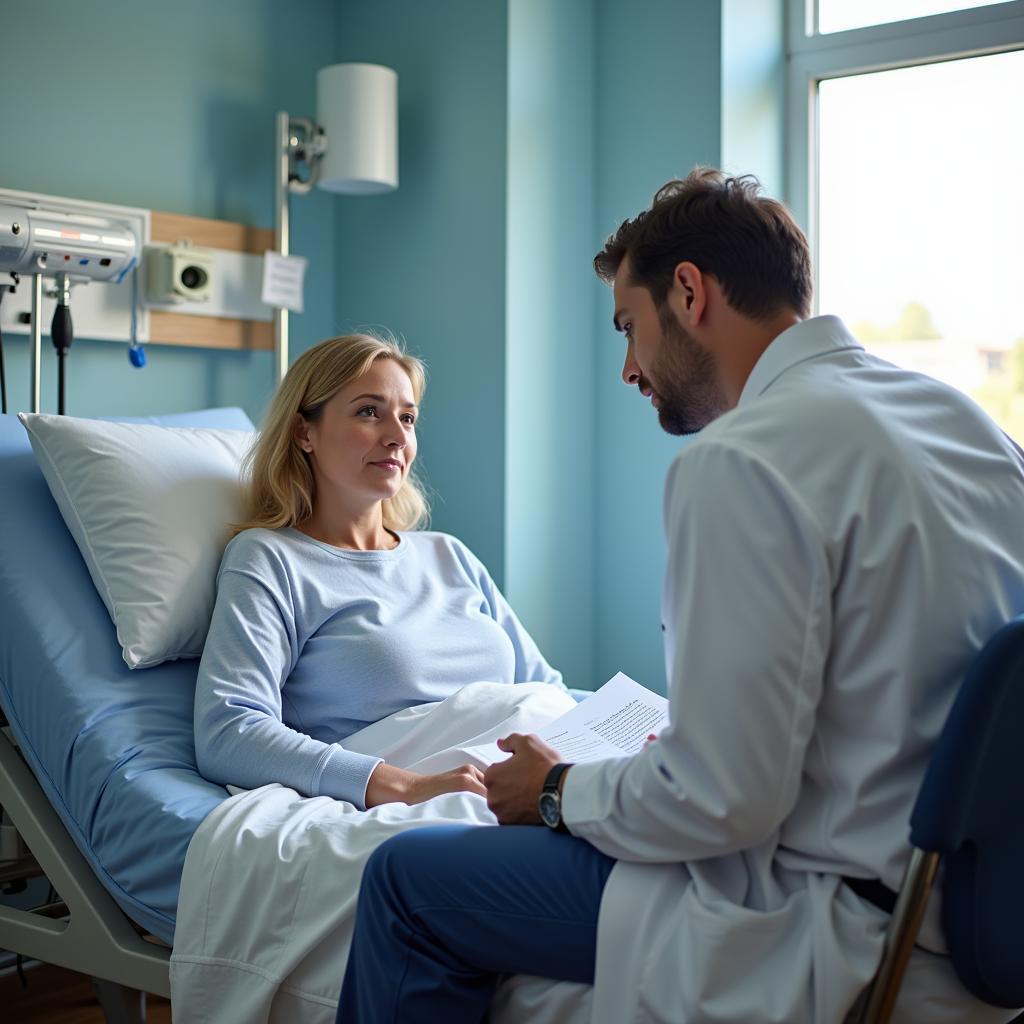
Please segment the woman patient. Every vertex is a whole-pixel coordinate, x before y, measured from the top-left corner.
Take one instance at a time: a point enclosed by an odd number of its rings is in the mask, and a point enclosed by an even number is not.
[[[204,777],[250,789],[275,781],[308,796],[326,795],[366,808],[397,800],[411,805],[454,790],[485,793],[480,770],[469,765],[432,776],[417,774],[344,747],[345,737],[399,710],[446,698],[468,683],[545,681],[562,686],[560,674],[548,665],[476,557],[453,536],[417,530],[428,510],[411,471],[417,453],[416,422],[425,384],[423,365],[391,342],[356,334],[324,341],[302,355],[291,368],[274,397],[263,432],[248,460],[248,518],[227,547],[219,570],[217,599],[198,677],[194,717],[197,764]]]

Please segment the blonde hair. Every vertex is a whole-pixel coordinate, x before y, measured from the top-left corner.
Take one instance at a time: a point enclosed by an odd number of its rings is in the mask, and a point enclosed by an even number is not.
[[[427,379],[422,361],[407,354],[396,341],[362,333],[331,338],[310,348],[294,362],[275,393],[260,436],[242,464],[247,500],[247,520],[232,527],[232,535],[253,527],[276,529],[301,523],[313,513],[315,482],[308,455],[297,444],[294,434],[297,413],[310,422],[319,419],[326,403],[343,387],[365,374],[377,359],[393,359],[409,376],[417,405],[421,401]],[[396,495],[382,502],[384,527],[394,530],[414,530],[428,518],[428,504],[419,483],[410,473]]]

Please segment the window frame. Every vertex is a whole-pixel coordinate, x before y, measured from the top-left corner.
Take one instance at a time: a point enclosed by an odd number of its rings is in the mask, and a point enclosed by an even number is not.
[[[816,279],[819,265],[818,207],[818,84],[824,80],[1024,49],[1024,0],[1012,0],[983,7],[824,34],[811,31],[817,20],[817,0],[786,0],[787,80],[786,84],[787,142],[785,149],[786,201],[809,238]],[[813,306],[817,313],[817,286]]]

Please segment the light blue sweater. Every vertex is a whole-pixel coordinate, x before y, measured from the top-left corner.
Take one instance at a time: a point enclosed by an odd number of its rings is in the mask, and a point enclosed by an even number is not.
[[[399,710],[422,703],[443,700],[468,683],[544,681],[562,686],[561,677],[544,659],[481,564],[457,538],[434,532],[404,532],[396,549],[376,551],[343,550],[312,539],[295,529],[243,531],[228,544],[219,570],[217,600],[198,675],[194,721],[197,763],[201,774],[214,781],[251,789],[275,781],[309,796],[326,795],[364,807],[367,781],[381,759],[344,749],[341,741],[356,731]]]

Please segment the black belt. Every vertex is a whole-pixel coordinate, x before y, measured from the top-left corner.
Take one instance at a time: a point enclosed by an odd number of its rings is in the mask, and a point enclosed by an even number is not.
[[[843,876],[842,881],[859,896],[877,908],[889,914],[893,912],[897,899],[897,893],[890,889],[877,879],[866,879]]]

